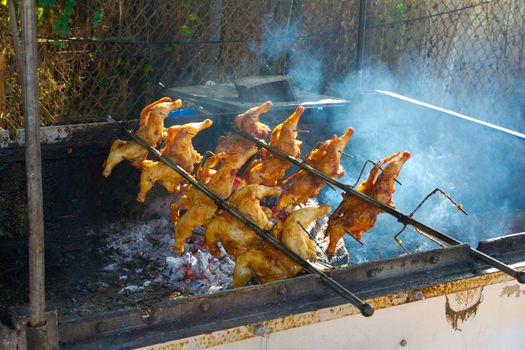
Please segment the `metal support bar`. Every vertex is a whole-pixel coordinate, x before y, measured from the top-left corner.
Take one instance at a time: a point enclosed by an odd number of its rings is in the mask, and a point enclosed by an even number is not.
[[[360,92],[362,89],[362,71],[364,60],[364,55],[365,47],[364,49],[365,38],[366,22],[366,18],[367,0],[359,0],[359,15],[358,19],[357,42],[356,49],[357,53],[356,60],[356,70],[358,73],[358,81],[359,87]]]
[[[27,204],[29,227],[29,295],[30,311],[27,336],[29,345],[39,349],[48,349],[46,320],[45,316],[44,235],[41,155],[39,122],[38,80],[37,20],[36,11],[36,0],[22,0],[23,55],[23,84],[25,127],[25,141],[27,192],[28,199]]]
[[[275,248],[298,264],[306,271],[310,273],[319,275],[322,282],[359,309],[362,314],[367,317],[373,315],[374,309],[372,305],[364,302],[359,298],[329,276],[313,267],[310,263],[284,245],[278,240],[267,230],[261,228],[255,223],[247,218],[235,208],[218,196],[206,186],[195,179],[187,172],[173,161],[145,142],[139,137],[126,129],[124,131],[138,144],[146,149],[158,159],[174,170],[186,180],[214,201],[219,208],[226,211],[249,227],[259,236],[269,243]],[[108,121],[115,121],[108,116]]]
[[[294,157],[277,148],[269,145],[265,142],[256,138],[232,125],[231,130],[248,139],[260,147],[266,148],[267,150],[309,172],[338,187],[348,194],[357,198],[379,209],[388,214],[393,216],[400,222],[404,224],[411,225],[420,230],[450,245],[457,245],[464,244],[454,238],[428,226],[411,217],[356,190],[352,186],[344,184],[324,173],[306,163],[303,159]],[[521,283],[525,283],[525,272],[517,270],[469,246],[471,254],[488,265],[497,269],[511,276]]]
[[[15,52],[15,56],[17,68],[17,73],[20,84],[23,85],[23,73],[24,69],[23,58],[23,54],[20,41],[20,35],[18,27],[18,23],[16,7],[14,0],[7,0],[8,7],[9,11],[11,31],[11,38],[13,46]]]
[[[393,92],[382,90],[375,90],[376,92],[407,102],[427,108],[443,113],[447,115],[461,119],[477,124],[508,135],[516,137],[522,140],[525,140],[525,134],[514,130],[509,129],[475,118],[462,114],[440,107],[418,100],[398,94]]]

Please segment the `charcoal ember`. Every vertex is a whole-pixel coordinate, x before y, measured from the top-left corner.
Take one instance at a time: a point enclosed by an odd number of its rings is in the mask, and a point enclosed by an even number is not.
[[[194,256],[194,260],[191,266],[193,273],[201,278],[209,278],[211,275],[210,267],[210,263],[211,257],[209,253],[204,251],[197,251]]]
[[[349,261],[349,254],[343,242],[345,241],[341,240],[340,241],[337,246],[335,254],[328,259],[328,262],[330,265],[339,267],[344,265],[348,265]]]
[[[170,256],[166,257],[164,268],[161,273],[162,277],[166,280],[167,283],[181,281],[186,278],[185,267],[191,264],[191,256],[188,252],[179,257]]]
[[[188,251],[182,255],[178,256],[168,256],[161,274],[160,282],[171,287],[190,293],[205,293],[217,291],[232,287],[232,279],[234,263],[231,259],[224,255],[218,259],[214,257],[207,251],[203,250],[199,250],[194,253]]]

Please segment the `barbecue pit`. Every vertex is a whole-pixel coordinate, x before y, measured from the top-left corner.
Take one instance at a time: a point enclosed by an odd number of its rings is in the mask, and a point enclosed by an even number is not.
[[[128,166],[122,165],[108,181],[99,178],[100,165],[109,145],[119,132],[117,127],[109,123],[95,125],[58,128],[44,128],[43,133],[48,142],[44,146],[44,188],[49,190],[47,196],[59,197],[46,203],[46,216],[52,224],[50,236],[57,241],[49,243],[47,251],[55,252],[48,259],[50,270],[65,265],[76,266],[72,276],[86,273],[85,265],[78,266],[77,261],[102,267],[107,271],[113,269],[107,264],[96,265],[87,251],[105,247],[99,233],[109,229],[111,235],[120,234],[127,223],[129,229],[140,227],[139,221],[158,223],[159,231],[165,231],[161,217],[166,211],[167,200],[161,190],[151,194],[155,198],[144,207],[134,203],[136,172]],[[188,297],[157,303],[159,299],[167,298],[165,294],[151,295],[146,285],[131,284],[148,292],[143,294],[153,296],[150,300],[134,300],[121,311],[114,310],[108,314],[96,314],[101,309],[74,310],[75,314],[59,314],[59,339],[63,348],[89,346],[95,341],[104,348],[135,347],[190,336],[205,332],[254,323],[295,313],[309,311],[340,304],[344,301],[328,290],[313,276],[301,276],[294,279],[202,296]],[[369,263],[336,270],[332,276],[363,298],[372,298],[406,291],[408,286],[414,290],[453,281],[459,278],[481,276],[488,272],[483,266],[471,258],[468,246],[449,248],[414,254],[387,261]],[[479,247],[509,263],[523,261],[523,235],[516,235],[497,242],[488,242]],[[336,118],[333,113],[336,108],[348,107],[348,101],[319,97],[312,104],[310,122],[314,125]],[[13,141],[5,144],[6,173],[13,178],[21,171],[21,145]],[[19,262],[23,257],[23,247],[16,240],[13,245],[19,252],[10,255],[11,261]],[[61,193],[67,193],[75,206],[53,206],[59,201]],[[23,215],[16,215],[5,220],[19,219],[5,227],[18,227]],[[223,110],[217,114],[224,120],[235,115],[235,110],[228,113]],[[78,301],[70,294],[65,305],[72,306]],[[122,296],[134,290],[128,286],[120,288]],[[106,299],[98,303],[110,302],[115,295],[109,292]],[[143,304],[144,309],[129,309],[134,303]],[[7,204],[5,209],[16,207],[16,195],[12,202]],[[228,320],[223,319],[225,307],[231,313]],[[188,100],[198,104],[197,98],[188,95]],[[282,106],[293,109],[297,104],[289,103]],[[214,103],[210,102],[204,109],[209,112]],[[266,310],[254,315],[250,310]],[[24,311],[13,311],[21,318]],[[101,189],[98,193],[93,193],[92,188]],[[82,287],[72,291],[83,293]],[[160,238],[160,246],[166,243]],[[177,332],[169,331],[176,326]],[[78,188],[78,192],[67,189]]]

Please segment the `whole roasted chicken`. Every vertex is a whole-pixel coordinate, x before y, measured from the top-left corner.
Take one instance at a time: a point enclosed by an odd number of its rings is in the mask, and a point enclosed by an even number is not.
[[[237,257],[234,272],[233,283],[234,287],[239,287],[244,286],[253,276],[261,283],[292,277],[301,271],[301,266],[268,243],[263,243],[258,247],[253,247]],[[276,227],[279,231],[273,234],[277,237],[280,237],[281,242],[290,249],[304,259],[308,259],[312,262],[316,260],[316,250],[313,242],[303,228],[305,228],[318,218],[328,213],[332,208],[328,205],[322,205],[318,207],[308,207],[299,209],[289,214],[286,218],[284,222]]]
[[[145,107],[141,112],[140,116],[139,127],[135,133],[139,137],[152,147],[156,147],[159,142],[166,137],[163,123],[169,112],[181,108],[182,104],[182,100],[171,101],[169,97],[164,97]],[[148,151],[133,141],[124,141],[117,138],[112,145],[108,156],[103,165],[103,170],[102,175],[107,178],[111,173],[113,168],[123,160],[129,160],[134,167],[141,168],[142,162],[147,158]]]
[[[185,204],[188,209],[184,215],[175,223],[175,244],[173,249],[181,253],[184,252],[184,242],[191,236],[194,229],[200,226],[207,225],[217,211],[217,207],[213,200],[195,187],[191,186],[186,195]],[[257,152],[257,148],[254,146],[247,149],[242,153],[231,153],[226,156],[219,166],[216,172],[207,184],[207,187],[223,200],[229,197],[233,190],[234,186],[238,185],[237,178],[237,173],[247,160]]]
[[[347,232],[359,240],[364,233],[375,227],[377,215],[381,213],[381,210],[350,195],[343,193],[343,200],[338,207],[330,217],[328,223],[327,234],[330,240],[327,249],[328,254],[335,254],[337,244],[341,237]],[[390,156],[378,162],[371,170],[368,178],[359,186],[358,191],[363,193],[373,198],[390,207],[395,208],[392,198],[395,191],[394,182],[398,176],[404,163],[412,156],[407,150]],[[378,175],[380,168],[388,163],[382,172]]]
[[[282,184],[288,186],[282,193],[273,211],[274,216],[282,210],[290,211],[294,207],[299,204],[303,204],[309,199],[317,196],[326,182],[317,176],[312,174],[302,168],[297,172],[285,180]],[[343,176],[345,172],[340,163],[340,159],[345,147],[354,131],[354,128],[348,128],[342,136],[338,137],[335,134],[332,139],[324,141],[319,147],[311,151],[304,161],[308,164],[333,178],[337,178]]]
[[[216,169],[222,159],[230,158],[231,154],[229,153],[221,153],[217,154],[213,154],[204,161],[199,167],[196,174],[195,178],[200,182],[204,184],[208,184],[211,179],[216,173]],[[189,184],[183,184],[177,199],[170,205],[171,214],[173,223],[177,223],[180,218],[180,211],[189,207],[188,192],[192,186]]]
[[[271,101],[267,101],[260,105],[252,108],[251,108],[244,113],[236,116],[234,123],[236,127],[253,136],[259,139],[265,139],[270,134],[271,130],[267,125],[259,122],[260,115],[269,111],[272,105]],[[228,132],[219,138],[215,153],[225,152],[242,153],[254,145],[252,142],[233,132]]]
[[[227,212],[222,212],[215,216],[207,226],[205,237],[211,254],[217,257],[221,254],[217,243],[220,241],[228,254],[235,257],[245,252],[258,237],[253,230]],[[277,187],[267,187],[262,185],[252,184],[238,188],[231,196],[229,203],[261,228],[268,229],[272,226],[269,220],[272,212],[267,208],[261,206],[260,200],[265,197],[272,197],[277,196],[281,193],[281,189]]]
[[[245,172],[245,180],[250,184],[262,184],[268,186],[275,186],[278,180],[285,176],[286,170],[292,166],[292,163],[279,157],[263,148],[261,151],[262,158],[254,160]],[[271,135],[270,145],[275,147],[294,157],[300,156],[300,147],[302,142],[296,140],[297,134],[297,126],[300,118],[304,111],[304,107],[299,106],[285,121],[274,128]]]
[[[199,123],[191,123],[173,126],[167,129],[168,134],[165,147],[161,151],[162,154],[168,157],[188,172],[193,172],[194,164],[200,162],[202,157],[194,148],[192,142],[193,138],[200,132],[205,129],[210,127],[213,123],[209,118]],[[138,202],[144,202],[147,194],[157,181],[162,181],[163,186],[170,192],[175,192],[179,191],[183,178],[174,170],[162,162],[158,161],[149,161],[147,160],[142,162],[143,166],[140,181],[140,191],[137,197]]]

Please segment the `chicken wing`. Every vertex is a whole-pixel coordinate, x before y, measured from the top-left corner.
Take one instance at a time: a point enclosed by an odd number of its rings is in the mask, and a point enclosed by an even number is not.
[[[202,157],[193,147],[192,140],[198,133],[205,129],[210,127],[213,123],[209,118],[199,123],[189,123],[182,126],[178,125],[168,128],[168,134],[165,147],[161,151],[162,154],[168,157],[188,172],[193,172],[194,164],[201,161]],[[175,192],[179,191],[181,182],[184,180],[177,172],[162,162],[158,161],[144,161],[140,181],[140,191],[137,197],[138,202],[144,202],[146,196],[149,191],[157,181],[161,181],[169,192]]]
[[[163,121],[171,111],[182,107],[182,100],[171,101],[169,97],[164,97],[149,105],[143,109],[140,115],[140,125],[138,130],[134,133],[152,147],[156,147],[159,142],[165,137]],[[129,160],[133,166],[140,168],[148,153],[147,150],[133,141],[123,141],[117,138],[112,145],[108,156],[103,165],[103,170],[102,175],[107,178],[111,173],[113,168],[123,160]]]
[[[264,124],[259,122],[259,118],[261,114],[268,112],[272,105],[271,101],[267,101],[260,105],[252,108],[242,114],[239,114],[234,120],[235,126],[249,134],[259,139],[265,139],[270,134],[271,130],[269,127]],[[227,132],[225,135],[220,137],[216,149],[216,153],[225,152],[242,153],[247,149],[254,145],[252,142],[233,132]]]
[[[183,254],[185,241],[190,237],[194,229],[203,225],[207,225],[217,211],[217,207],[213,200],[205,194],[193,186],[188,190],[187,199],[189,208],[185,214],[178,220],[175,226],[175,244],[173,248]],[[257,152],[257,148],[254,146],[239,154],[233,153],[223,160],[216,172],[206,186],[222,199],[226,199],[232,192],[237,182],[236,177],[237,173],[247,160]]]
[[[217,257],[221,254],[217,243],[220,241],[228,254],[235,257],[246,251],[257,237],[254,231],[227,212],[222,212],[214,217],[207,226],[205,237],[211,254]],[[272,197],[277,196],[281,193],[281,189],[277,187],[268,187],[255,184],[251,184],[237,189],[230,198],[229,203],[261,228],[269,229],[271,225],[266,208],[261,206],[260,200],[265,197]]]
[[[274,215],[278,214],[284,208],[287,212],[299,204],[303,204],[309,199],[317,196],[326,182],[317,176],[312,174],[305,170],[301,169],[283,182],[283,185],[289,185],[282,193],[273,211]],[[345,147],[354,131],[354,128],[348,128],[342,136],[338,137],[334,135],[332,139],[323,142],[318,148],[313,150],[305,159],[306,163],[333,178],[337,178],[343,176],[345,172],[340,163],[340,159]]]
[[[364,202],[353,196],[343,193],[343,200],[337,209],[330,217],[328,223],[327,234],[330,240],[327,249],[327,254],[334,254],[336,249],[337,244],[341,237],[347,232],[359,240],[364,233],[375,227],[377,216],[383,211],[373,206]],[[359,186],[358,191],[363,193],[385,204],[395,208],[392,198],[392,196],[395,191],[394,182],[400,172],[403,165],[412,155],[407,151],[401,153],[397,153],[378,162],[371,170],[368,178]],[[388,163],[381,174],[378,175],[380,168],[387,163]]]
[[[278,180],[285,176],[286,170],[293,166],[290,162],[279,157],[263,148],[260,152],[263,158],[254,160],[245,172],[245,178],[248,184],[262,184],[266,186],[275,186]],[[285,121],[274,128],[271,135],[270,145],[275,147],[295,157],[300,156],[300,147],[302,142],[296,140],[297,134],[296,130],[300,118],[304,111],[304,107],[299,106]]]
[[[276,280],[292,277],[301,271],[301,266],[269,244],[265,243],[260,248],[255,247],[238,256],[234,270],[233,283],[234,287],[239,287],[244,286],[254,275],[259,282],[264,283]],[[331,209],[329,205],[324,205],[317,207],[308,207],[299,209],[288,215],[283,224],[279,226],[281,239],[282,243],[304,259],[308,259],[315,261],[316,257],[314,244],[304,231],[301,226],[306,227],[318,218],[328,213]]]

